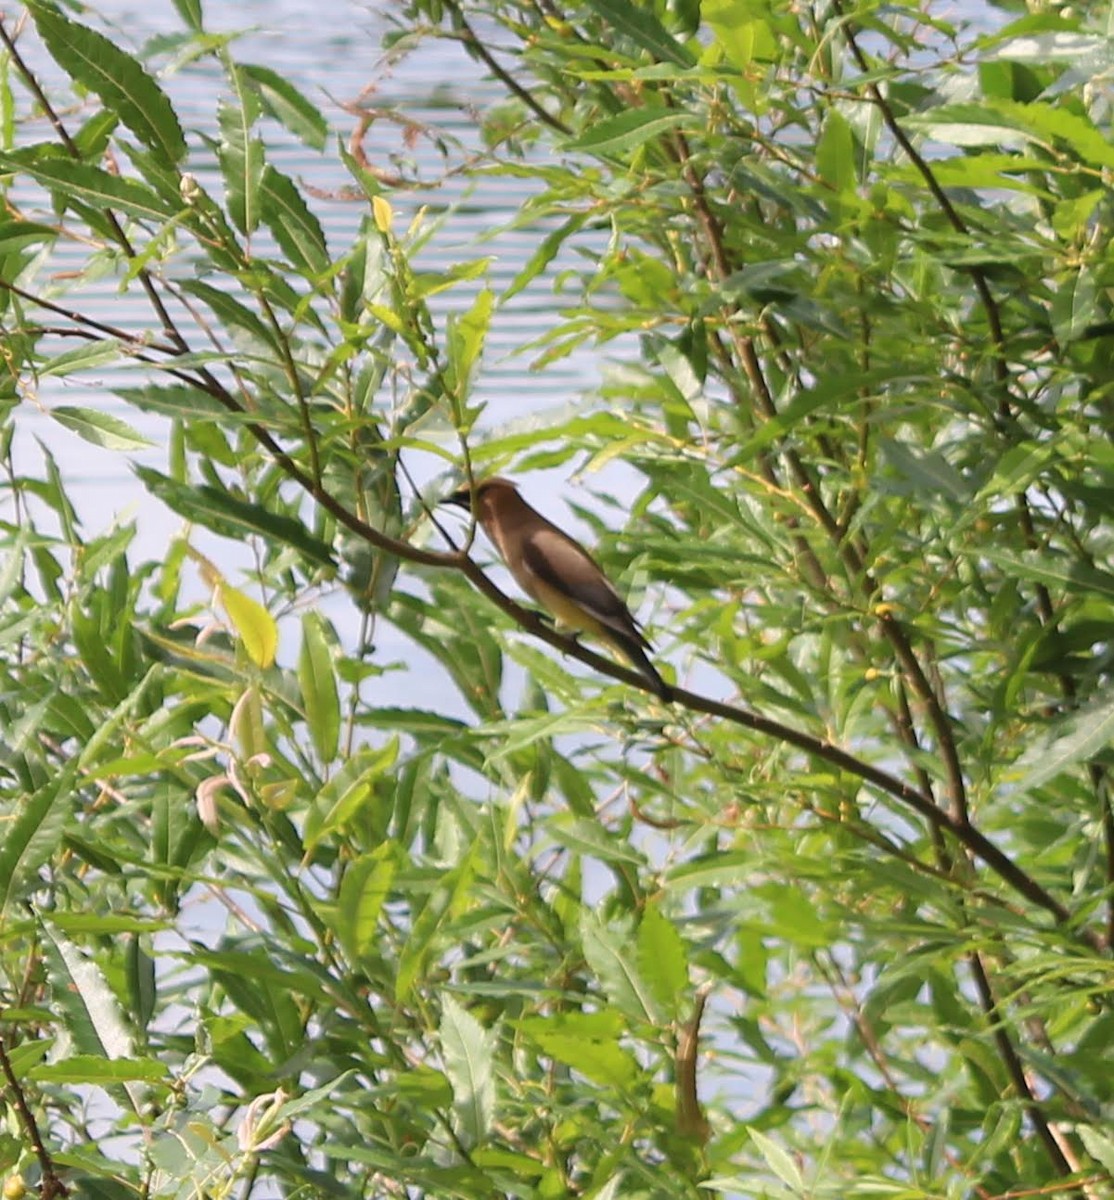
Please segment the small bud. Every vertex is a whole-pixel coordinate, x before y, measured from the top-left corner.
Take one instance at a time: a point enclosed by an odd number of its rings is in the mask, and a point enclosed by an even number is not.
[[[390,232],[393,216],[391,205],[384,196],[377,195],[372,197],[372,207],[374,222],[380,233],[386,234]]]
[[[280,1143],[293,1127],[289,1121],[279,1119],[282,1108],[290,1097],[280,1088],[274,1092],[257,1096],[250,1104],[237,1130],[237,1141],[241,1151],[254,1153],[272,1148]]]

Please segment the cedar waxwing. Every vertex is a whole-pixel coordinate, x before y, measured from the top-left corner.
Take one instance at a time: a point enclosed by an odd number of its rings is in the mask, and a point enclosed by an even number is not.
[[[585,549],[531,507],[518,493],[516,485],[505,478],[492,477],[456,491],[445,501],[472,512],[521,588],[565,626],[600,638],[620,650],[647,679],[664,703],[672,700],[672,692],[644,652],[652,649],[621,597]]]

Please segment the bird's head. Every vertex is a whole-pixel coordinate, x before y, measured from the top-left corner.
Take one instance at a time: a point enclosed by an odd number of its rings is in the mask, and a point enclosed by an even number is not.
[[[470,486],[466,484],[449,495],[442,503],[455,506],[469,512],[477,512],[485,499],[489,500],[502,493],[517,494],[517,486],[511,481],[502,477],[495,476],[476,481]]]

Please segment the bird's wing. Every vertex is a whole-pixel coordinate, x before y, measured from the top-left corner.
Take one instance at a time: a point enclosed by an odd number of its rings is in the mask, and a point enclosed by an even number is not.
[[[586,551],[557,528],[544,528],[533,533],[525,540],[522,550],[523,565],[539,580],[568,597],[603,625],[640,646],[651,648],[624,601]]]

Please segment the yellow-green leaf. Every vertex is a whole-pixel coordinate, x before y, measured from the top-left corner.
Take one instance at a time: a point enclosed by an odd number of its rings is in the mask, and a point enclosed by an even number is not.
[[[219,601],[226,612],[252,661],[261,668],[267,668],[274,662],[278,641],[278,630],[274,619],[264,607],[241,591],[222,582],[218,588]]]

